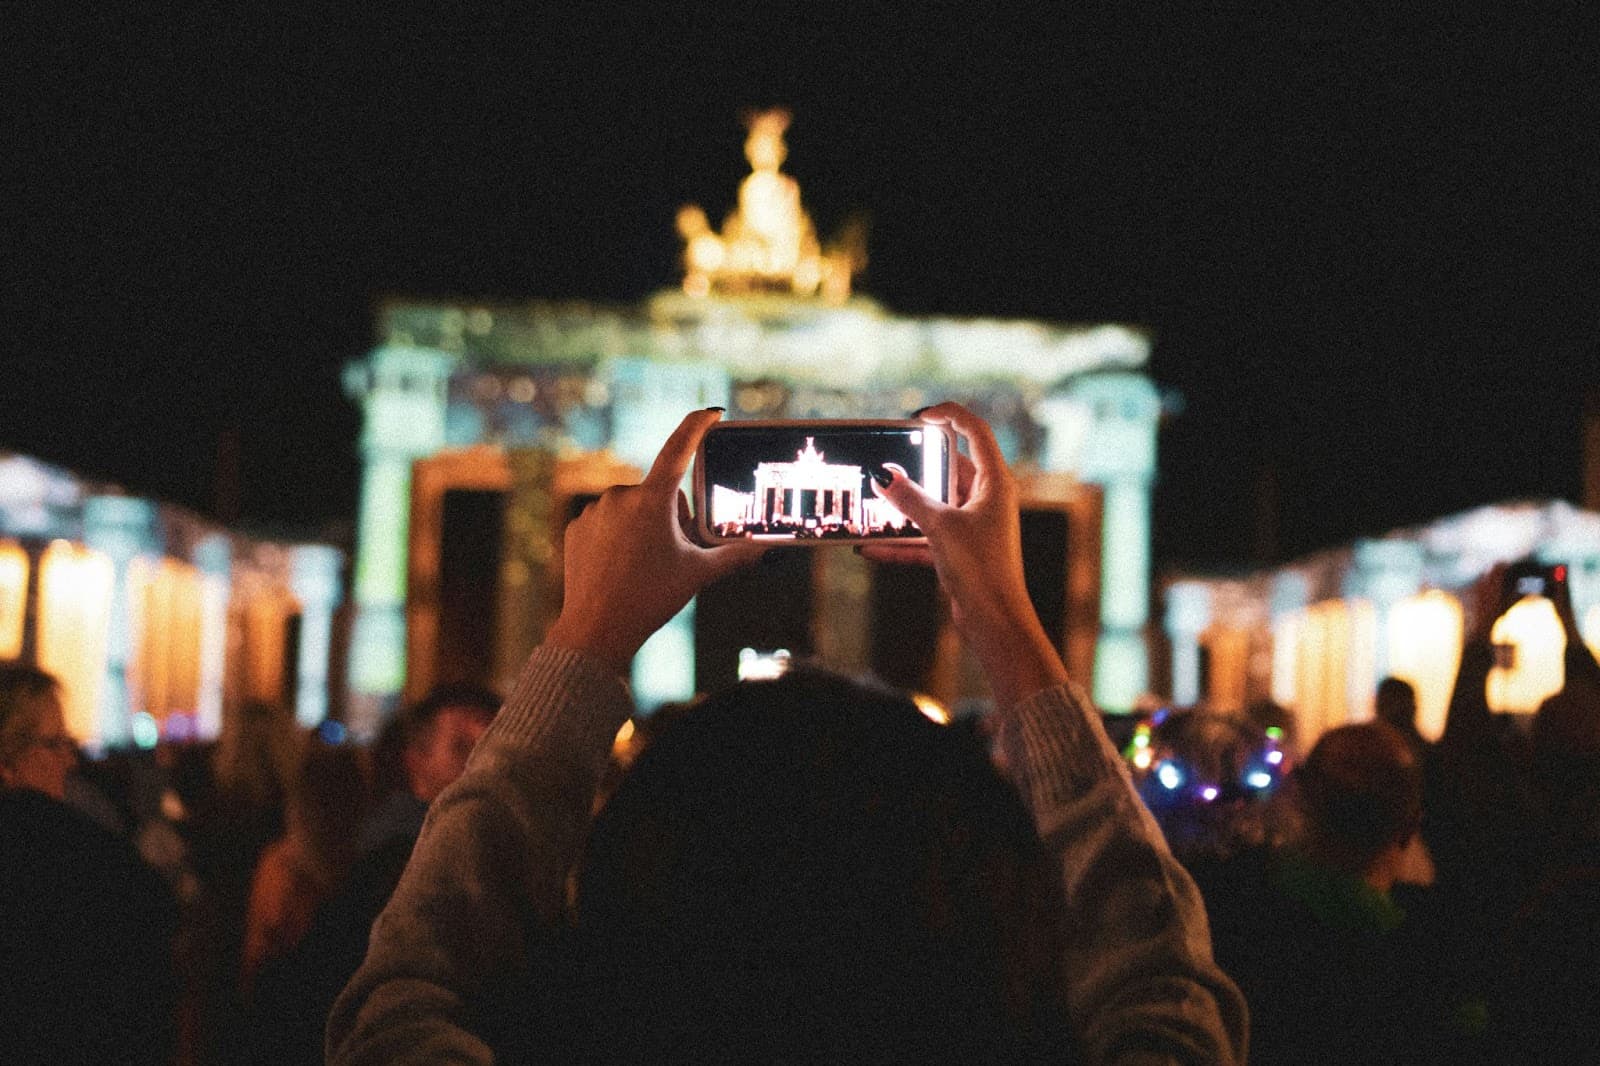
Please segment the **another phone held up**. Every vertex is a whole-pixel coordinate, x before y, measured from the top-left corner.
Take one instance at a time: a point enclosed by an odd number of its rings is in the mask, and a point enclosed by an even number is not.
[[[694,463],[694,508],[699,536],[707,544],[754,540],[783,545],[813,546],[890,540],[915,543],[926,540],[919,528],[873,490],[871,478],[886,484],[888,468],[897,468],[938,500],[949,501],[953,492],[955,437],[946,427],[910,420],[816,420],[812,421],[738,421],[718,423],[705,434]]]

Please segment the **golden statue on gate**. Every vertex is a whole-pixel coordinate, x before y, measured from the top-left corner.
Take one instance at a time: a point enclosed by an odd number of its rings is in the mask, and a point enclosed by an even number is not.
[[[824,250],[817,237],[812,220],[802,205],[798,183],[780,170],[788,152],[783,138],[791,117],[786,110],[776,109],[752,113],[745,119],[749,132],[744,149],[753,171],[740,184],[737,208],[726,217],[720,234],[711,228],[705,212],[694,204],[679,210],[676,227],[685,241],[684,291],[693,296],[719,294],[790,293],[802,296],[820,295],[828,304],[842,303],[849,295],[852,275],[864,265],[864,241],[860,225],[848,227],[842,238]]]

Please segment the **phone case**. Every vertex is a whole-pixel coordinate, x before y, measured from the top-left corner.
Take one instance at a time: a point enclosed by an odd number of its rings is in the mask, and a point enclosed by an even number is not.
[[[947,501],[954,494],[955,436],[946,426],[911,420],[752,420],[722,422],[708,430],[694,460],[693,495],[697,535],[703,544],[735,543],[750,540],[780,546],[815,547],[836,544],[887,543],[926,544],[920,532],[896,532],[907,519],[873,491],[869,476],[892,442],[898,449],[892,458],[919,480],[918,459],[925,468],[936,441],[942,469],[937,494]],[[734,463],[741,476],[754,480],[749,494],[708,480],[708,451],[716,452],[721,466],[736,459],[755,462],[754,470]],[[917,443],[886,440],[882,455],[874,453],[873,430],[901,430],[936,435]],[[728,515],[742,513],[743,528],[761,530],[727,535]],[[730,436],[745,438],[748,456],[734,454]],[[829,460],[827,438],[846,451]],[[839,434],[862,430],[859,443]]]

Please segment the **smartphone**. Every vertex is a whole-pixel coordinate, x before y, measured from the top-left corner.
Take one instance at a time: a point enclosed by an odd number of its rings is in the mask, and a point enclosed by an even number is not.
[[[924,542],[922,531],[873,489],[871,475],[894,463],[933,497],[947,503],[953,494],[955,436],[945,427],[912,420],[823,420],[819,421],[735,421],[716,424],[704,436],[694,464],[694,507],[699,535],[704,543],[723,543],[750,539],[784,545],[848,544],[884,540]]]
[[[1532,560],[1524,560],[1507,567],[1503,595],[1504,601],[1508,604],[1523,596],[1541,596],[1553,599],[1566,593],[1567,569],[1565,565],[1545,565]]]

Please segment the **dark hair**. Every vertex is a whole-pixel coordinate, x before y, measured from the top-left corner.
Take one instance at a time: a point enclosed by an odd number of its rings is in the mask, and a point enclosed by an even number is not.
[[[907,699],[806,670],[773,681],[744,683],[712,696],[664,730],[640,756],[594,825],[576,891],[576,938],[589,1002],[617,1005],[596,1022],[596,1043],[628,1048],[630,1060],[746,1060],[771,1050],[827,1061],[992,1061],[1026,1059],[1060,1032],[1051,1020],[1059,889],[1021,801],[995,771],[973,730],[931,723]]]
[[[434,687],[419,701],[389,718],[382,726],[372,746],[372,777],[375,797],[384,797],[393,792],[409,791],[405,762],[405,751],[428,734],[442,710],[448,707],[461,707],[481,711],[485,720],[492,719],[502,702],[498,695],[487,689],[462,685]]]
[[[1414,686],[1402,678],[1387,676],[1378,684],[1375,695],[1375,714],[1378,719],[1400,730],[1414,730],[1417,710],[1417,694]]]
[[[25,751],[31,741],[38,723],[32,711],[34,704],[39,698],[59,692],[59,682],[48,672],[17,662],[0,662],[0,764],[8,765]]]
[[[1359,872],[1390,844],[1406,842],[1421,824],[1421,770],[1402,734],[1384,722],[1372,721],[1334,728],[1321,736],[1296,775],[1301,805],[1310,831],[1329,852],[1329,857],[1338,860],[1352,872]]]
[[[503,702],[500,696],[485,688],[466,685],[442,685],[432,689],[420,701],[405,712],[403,731],[406,745],[410,745],[432,728],[441,712],[449,708],[461,708],[480,713],[485,721],[492,719]]]

